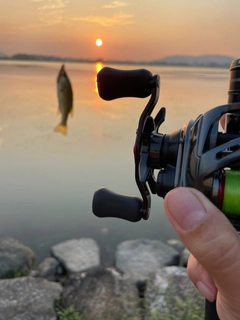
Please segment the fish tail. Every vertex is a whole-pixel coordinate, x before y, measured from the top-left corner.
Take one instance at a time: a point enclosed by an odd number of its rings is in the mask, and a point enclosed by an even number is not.
[[[62,124],[60,124],[56,126],[54,130],[56,132],[60,132],[64,135],[67,135],[67,126]]]

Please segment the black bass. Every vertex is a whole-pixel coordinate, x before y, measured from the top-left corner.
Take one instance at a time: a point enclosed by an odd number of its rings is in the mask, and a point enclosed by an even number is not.
[[[57,90],[58,102],[59,110],[62,116],[62,119],[60,124],[56,126],[55,130],[53,131],[57,132],[60,132],[65,135],[67,134],[67,122],[68,116],[69,114],[73,115],[73,93],[71,84],[65,70],[64,65],[62,65],[57,78]]]

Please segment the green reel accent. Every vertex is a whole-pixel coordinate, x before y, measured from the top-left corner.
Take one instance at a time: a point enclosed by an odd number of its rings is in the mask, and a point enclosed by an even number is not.
[[[240,171],[232,170],[226,170],[225,173],[225,181],[224,192],[222,210],[226,215],[231,215],[235,216],[240,217]]]

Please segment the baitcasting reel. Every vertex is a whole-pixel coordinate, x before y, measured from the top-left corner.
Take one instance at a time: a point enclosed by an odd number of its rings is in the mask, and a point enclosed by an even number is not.
[[[160,79],[158,75],[153,75],[146,69],[126,71],[105,67],[98,73],[97,82],[100,97],[105,100],[111,100],[124,97],[135,97],[144,98],[151,95],[150,99],[140,117],[136,137],[134,149],[135,169],[135,179],[142,198],[117,194],[107,189],[103,188],[95,192],[93,200],[93,213],[99,217],[115,217],[134,222],[142,219],[148,219],[151,205],[151,193],[163,197],[172,189],[178,186],[184,186],[198,189],[204,194],[220,209],[224,212],[236,229],[240,232],[240,58],[233,61],[230,67],[230,79],[228,104],[216,107],[199,116],[180,129],[170,134],[159,133],[159,129],[165,118],[166,112],[165,108],[161,108],[154,119],[151,114],[158,100],[160,87]],[[219,121],[225,119],[225,128],[224,132],[219,131]],[[154,174],[154,169],[158,171],[157,178]]]

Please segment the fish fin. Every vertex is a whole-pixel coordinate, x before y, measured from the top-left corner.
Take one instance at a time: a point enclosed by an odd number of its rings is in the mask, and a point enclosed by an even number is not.
[[[60,124],[56,126],[54,130],[56,132],[60,132],[64,135],[67,135],[67,126],[65,125]]]
[[[74,110],[73,108],[72,108],[69,113],[73,118]]]

